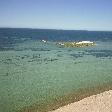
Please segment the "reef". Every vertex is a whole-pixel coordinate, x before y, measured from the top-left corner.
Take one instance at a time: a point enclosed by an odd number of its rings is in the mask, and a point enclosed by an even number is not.
[[[63,47],[81,47],[94,46],[95,44],[95,42],[87,41],[82,41],[78,42],[60,42],[57,44]]]

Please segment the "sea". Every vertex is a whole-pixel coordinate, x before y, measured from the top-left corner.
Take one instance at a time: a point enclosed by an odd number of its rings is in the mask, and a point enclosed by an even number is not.
[[[19,28],[0,28],[0,112],[46,112],[57,109],[61,106],[63,106],[73,102],[81,100],[81,99],[91,95],[100,93],[107,90],[112,89],[112,31],[98,31],[76,30],[67,30],[45,29],[41,29]],[[60,42],[77,42],[80,41],[91,41],[95,42],[95,46],[83,47],[63,47],[57,44]],[[46,42],[41,41],[45,40]]]

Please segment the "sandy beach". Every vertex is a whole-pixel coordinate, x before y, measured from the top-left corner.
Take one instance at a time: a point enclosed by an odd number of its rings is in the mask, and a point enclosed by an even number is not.
[[[69,104],[69,105],[62,107],[61,107],[58,109],[54,111],[51,112],[112,112],[112,90],[108,90],[110,91],[106,91],[102,93],[95,95],[93,95],[89,97],[83,99],[77,102]]]

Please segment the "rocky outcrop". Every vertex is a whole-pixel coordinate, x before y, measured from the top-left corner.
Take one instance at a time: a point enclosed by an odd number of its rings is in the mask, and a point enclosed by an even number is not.
[[[95,42],[87,41],[81,41],[79,42],[59,42],[58,45],[65,47],[82,47],[91,46],[95,45]]]

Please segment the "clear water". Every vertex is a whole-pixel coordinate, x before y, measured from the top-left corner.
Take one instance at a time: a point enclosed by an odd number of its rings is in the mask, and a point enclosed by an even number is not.
[[[13,45],[13,50],[1,50],[0,53],[0,112],[14,112],[20,110],[25,107],[28,107],[34,105],[49,104],[59,98],[68,95],[74,91],[74,92],[80,89],[81,88],[91,88],[95,86],[101,85],[103,86],[107,83],[109,83],[111,87],[112,85],[112,42],[110,41],[105,42],[99,41],[95,41],[96,45],[91,47],[83,48],[61,48],[55,44],[57,43],[49,40],[46,44],[38,40],[28,40],[26,41],[17,43]]]

